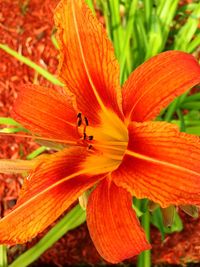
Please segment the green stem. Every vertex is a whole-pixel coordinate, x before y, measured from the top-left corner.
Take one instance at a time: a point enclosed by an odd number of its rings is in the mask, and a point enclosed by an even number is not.
[[[85,222],[86,214],[79,205],[77,205],[46,234],[37,244],[27,251],[19,256],[13,263],[8,266],[11,267],[24,267],[28,266],[32,263],[58,240],[65,234],[70,230],[74,229],[80,225],[84,222]]]
[[[137,267],[151,267],[151,250],[145,250],[147,251],[143,251],[138,257],[137,263]],[[149,211],[146,211],[142,217],[142,225],[146,234],[146,237],[149,242],[150,242],[150,216]]]
[[[0,245],[0,267],[7,267],[7,247],[4,245]]]

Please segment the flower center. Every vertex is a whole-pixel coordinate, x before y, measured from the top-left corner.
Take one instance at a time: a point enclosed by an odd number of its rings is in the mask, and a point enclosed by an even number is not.
[[[88,149],[92,149],[93,148],[91,142],[94,138],[94,136],[92,135],[87,135],[87,127],[89,126],[89,122],[87,118],[87,117],[81,115],[83,114],[79,113],[77,115],[77,125],[78,131],[81,137],[80,143],[85,146],[88,146]]]
[[[109,162],[112,170],[116,169],[120,164],[124,155],[128,142],[128,131],[126,126],[124,123],[114,112],[107,110],[106,114],[103,111],[100,115],[101,120],[98,126],[91,126],[87,118],[80,113],[77,116],[77,125],[79,133],[82,136],[81,139],[82,144],[87,145],[88,149],[92,151],[101,156],[102,160],[107,164]],[[94,160],[93,164],[99,164],[95,161],[95,157],[91,157],[91,160]]]

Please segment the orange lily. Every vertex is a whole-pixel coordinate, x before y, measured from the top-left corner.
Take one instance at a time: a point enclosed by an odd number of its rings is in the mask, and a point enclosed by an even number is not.
[[[180,95],[193,86],[200,82],[200,67],[194,58],[189,54],[177,51],[169,51],[161,54],[149,60],[136,69],[131,75],[121,90],[119,82],[119,65],[115,58],[113,48],[101,25],[93,15],[83,0],[62,0],[55,11],[55,20],[58,31],[58,41],[60,49],[59,76],[66,87],[61,92],[35,85],[28,85],[21,89],[19,96],[13,111],[13,116],[28,129],[37,134],[37,139],[42,138],[63,144],[63,150],[51,155],[43,156],[34,163],[29,176],[24,182],[21,194],[15,209],[0,221],[0,243],[13,244],[26,242],[42,231],[55,220],[79,197],[87,190],[95,187],[89,197],[87,208],[87,223],[91,237],[99,253],[109,262],[116,263],[138,254],[142,251],[150,248],[132,206],[132,194],[138,198],[148,198],[165,208],[171,205],[183,205],[187,204],[200,205],[200,145],[199,138],[184,133],[180,133],[177,126],[164,122],[150,121],[158,115],[162,108],[166,107],[174,97]]]

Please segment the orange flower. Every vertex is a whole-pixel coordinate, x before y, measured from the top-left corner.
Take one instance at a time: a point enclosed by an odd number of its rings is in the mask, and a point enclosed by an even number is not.
[[[19,200],[12,212],[0,221],[0,243],[13,244],[26,242],[42,231],[64,212],[83,192],[96,186],[89,197],[87,208],[87,222],[91,237],[97,249],[103,258],[112,263],[119,262],[150,248],[132,207],[132,194],[138,198],[148,198],[164,207],[187,204],[200,205],[200,145],[199,138],[179,132],[176,126],[163,122],[149,121],[155,118],[164,107],[174,98],[200,82],[200,67],[196,61],[191,55],[177,51],[169,51],[161,54],[147,61],[133,72],[121,90],[119,82],[119,65],[115,58],[113,48],[105,33],[103,28],[82,0],[62,0],[55,12],[55,20],[58,31],[58,39],[60,50],[59,76],[66,86],[62,92],[35,85],[29,85],[22,88],[13,111],[14,118],[39,136],[63,145],[63,150],[51,155],[43,156],[33,164],[29,177],[25,180]]]

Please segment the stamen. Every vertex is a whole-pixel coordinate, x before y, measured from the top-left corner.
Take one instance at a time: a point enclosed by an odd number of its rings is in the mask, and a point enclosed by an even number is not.
[[[83,139],[86,140],[87,136],[85,132],[84,131],[84,135]]]
[[[77,126],[80,127],[82,123],[82,119],[80,117],[77,122]]]
[[[82,120],[82,115],[83,114],[79,113],[77,115],[78,120],[77,121],[77,126],[80,127],[83,122],[83,135],[82,140],[87,141],[87,140],[92,141],[94,137],[92,135],[88,136],[87,137],[86,130],[87,126],[89,126],[89,122],[87,118],[87,117],[84,116],[84,123]],[[91,149],[92,147],[90,144],[88,148]]]
[[[85,117],[85,123],[87,127],[89,124],[87,117]]]
[[[78,113],[77,116],[78,120],[77,121],[77,126],[80,127],[82,123],[82,118],[81,113]]]

